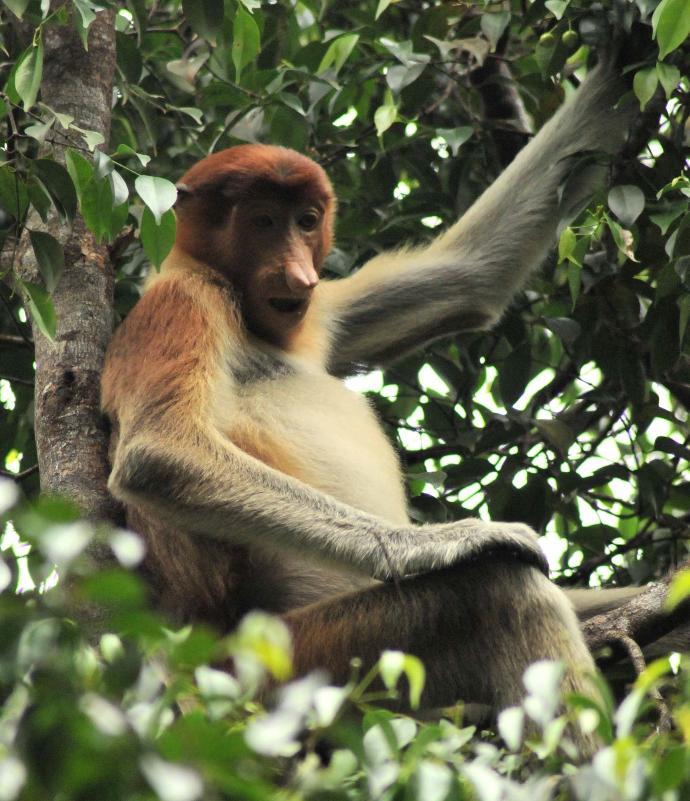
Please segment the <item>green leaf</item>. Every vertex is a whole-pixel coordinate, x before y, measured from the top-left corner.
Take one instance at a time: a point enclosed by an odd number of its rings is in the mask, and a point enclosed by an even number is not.
[[[653,35],[657,40],[660,52],[659,57],[661,61],[671,52],[679,47],[690,35],[690,4],[685,0],[662,0],[652,15]]]
[[[22,102],[24,109],[28,110],[35,104],[42,79],[44,46],[40,37],[37,45],[29,47],[21,57],[14,78],[14,86]]]
[[[118,206],[127,202],[129,198],[129,191],[126,183],[122,177],[117,171],[113,169],[108,176],[110,182],[113,195],[113,203]]]
[[[374,120],[377,136],[381,137],[397,120],[398,113],[398,109],[394,102],[390,90],[386,91],[386,100],[384,104],[378,107],[374,114]]]
[[[224,5],[223,0],[183,0],[182,4],[184,15],[194,31],[213,45],[216,45],[216,37],[222,27],[224,15]]]
[[[567,456],[568,450],[575,438],[575,434],[567,424],[560,420],[556,419],[550,420],[540,420],[536,421],[536,426],[541,435],[553,445],[564,458]]]
[[[609,542],[610,542],[617,536],[618,532],[610,526],[599,524],[585,526],[571,532],[572,541],[584,549],[592,553],[601,553]]]
[[[522,395],[530,376],[532,361],[529,345],[523,344],[514,349],[505,361],[499,373],[498,380],[501,398],[506,407],[512,406]]]
[[[35,284],[21,281],[20,284],[26,294],[28,301],[28,306],[31,317],[40,330],[49,340],[54,341],[57,320],[55,311],[52,300],[49,293],[43,288]]]
[[[382,653],[378,665],[380,674],[386,688],[390,690],[395,688],[402,673],[404,673],[408,681],[410,701],[410,705],[413,709],[419,706],[425,682],[425,670],[423,664],[417,657],[405,654],[399,651],[387,650]]]
[[[28,206],[29,200],[27,190],[23,180],[7,165],[2,165],[0,168],[0,205],[5,212],[17,220],[22,220]]]
[[[177,191],[173,183],[163,178],[151,176],[139,176],[135,182],[135,188],[137,192],[146,205],[152,212],[158,225],[161,225],[161,218],[164,213],[172,208],[177,198]]]
[[[558,256],[560,261],[570,260],[575,248],[577,241],[576,235],[571,227],[566,227],[561,234],[558,247]]]
[[[659,227],[661,233],[665,236],[673,222],[686,212],[687,207],[687,203],[681,201],[673,204],[667,205],[656,212],[649,215],[652,222]]]
[[[622,223],[626,226],[632,225],[644,209],[645,203],[645,198],[643,193],[637,186],[631,185],[620,185],[612,188],[608,194],[608,205]]]
[[[142,74],[143,62],[142,54],[136,36],[131,33],[117,31],[116,36],[117,66],[123,77],[127,82],[134,85],[138,84]]]
[[[241,74],[244,68],[254,60],[260,51],[260,34],[258,26],[252,15],[247,12],[244,7],[238,6],[233,25],[232,59],[236,73],[236,80],[239,84]]]
[[[3,0],[3,4],[8,8],[20,19],[22,19],[24,13],[29,4],[29,0]]]
[[[510,22],[511,16],[510,11],[502,11],[493,13],[485,12],[481,15],[480,27],[490,44],[491,52],[495,51],[498,42]]]
[[[400,651],[387,650],[382,653],[378,665],[380,674],[383,682],[387,689],[391,690],[395,688],[399,679],[402,674],[404,666],[405,654]]]
[[[108,569],[86,577],[80,584],[76,591],[88,601],[92,601],[108,610],[129,611],[141,609],[146,601],[146,595],[141,579],[133,573],[118,569]]]
[[[51,109],[52,113],[55,115],[55,119],[59,122],[63,129],[67,130],[74,121],[74,119],[71,115],[57,112]]]
[[[82,215],[87,226],[94,234],[98,242],[102,242],[108,235],[110,230],[109,222],[113,206],[113,200],[110,182],[106,179],[98,179],[94,177],[86,186],[80,197]]]
[[[52,293],[56,287],[64,266],[64,254],[62,246],[59,241],[49,234],[41,231],[30,231],[30,238],[40,271],[46,285],[47,290]]]
[[[690,294],[684,294],[676,301],[679,308],[679,345],[682,346],[690,319]]]
[[[94,176],[84,187],[80,197],[82,215],[87,226],[94,234],[98,242],[106,240],[112,240],[117,234],[126,220],[128,211],[128,203],[123,203],[118,205],[113,194],[113,187],[110,174],[100,179]]]
[[[572,308],[574,308],[577,302],[580,292],[582,280],[582,270],[581,266],[573,262],[569,262],[567,275],[572,304]]]
[[[300,99],[296,95],[285,92],[281,92],[274,95],[278,100],[297,113],[301,116],[306,115]]]
[[[279,142],[283,145],[299,151],[304,150],[308,144],[309,130],[309,125],[304,115],[300,115],[285,106],[279,106],[272,112],[270,124],[271,140]]]
[[[375,19],[378,20],[378,19],[390,5],[395,4],[401,0],[379,0],[375,14]]]
[[[66,167],[80,200],[83,193],[86,187],[90,182],[94,173],[93,165],[78,152],[70,149],[66,154]]]
[[[85,0],[71,0],[76,12],[75,19],[76,27],[81,39],[84,49],[88,51],[88,29],[96,17],[93,5]]]
[[[434,487],[439,488],[443,487],[446,477],[446,473],[442,470],[435,471],[431,471],[411,472],[406,475],[407,478],[419,482],[423,485],[429,484]]]
[[[37,122],[30,125],[25,128],[25,133],[35,139],[42,144],[55,121],[54,118],[46,122],[42,123]]]
[[[660,756],[655,768],[652,782],[654,797],[663,798],[668,792],[670,797],[674,788],[678,787],[686,777],[686,751],[684,746],[671,746]]]
[[[681,443],[677,442],[671,438],[666,436],[658,436],[654,442],[654,449],[670,454],[678,458],[688,461],[690,461],[690,449]]]
[[[509,749],[515,751],[519,750],[523,742],[525,723],[525,713],[523,707],[509,707],[501,712],[498,718],[497,722],[499,733],[506,743]]]
[[[30,201],[33,206],[38,212],[44,223],[48,221],[50,211],[53,205],[51,197],[41,181],[34,176],[29,176],[26,185]]]
[[[146,167],[152,158],[145,154],[139,153],[127,144],[119,144],[113,156],[126,155],[131,155],[136,157],[139,161],[142,167]]]
[[[65,219],[73,219],[77,210],[77,196],[74,184],[68,171],[59,163],[51,159],[37,159],[32,165],[35,173],[47,190],[59,214]]]
[[[460,488],[468,486],[494,471],[495,469],[488,460],[475,458],[464,458],[460,464],[454,465],[444,465],[444,471],[446,474],[446,488]]]
[[[634,250],[634,239],[632,234],[628,229],[624,228],[611,218],[607,218],[607,224],[620,253],[632,261],[637,262],[638,260],[635,255]]]
[[[545,3],[546,8],[548,8],[554,15],[557,20],[560,20],[563,16],[563,15],[569,4],[570,0],[547,0]]]
[[[347,60],[359,40],[359,34],[347,34],[338,37],[331,42],[316,71],[318,75],[333,67],[336,76],[339,71]]]
[[[474,129],[470,126],[461,126],[452,129],[442,128],[437,129],[436,133],[444,139],[450,148],[453,156],[457,156],[460,147],[472,137],[474,133]]]
[[[386,82],[392,91],[397,94],[404,88],[417,80],[427,66],[427,62],[419,62],[411,66],[399,65],[390,66],[386,74]]]
[[[78,131],[84,139],[89,150],[94,151],[96,147],[104,143],[105,140],[103,134],[97,131],[82,128],[73,124],[71,129]]]
[[[421,62],[428,63],[431,57],[428,54],[415,52],[412,40],[406,40],[400,41],[381,36],[380,43],[402,64],[409,67],[413,66]]]
[[[446,764],[426,759],[419,762],[416,767],[414,784],[416,788],[414,798],[418,801],[444,801],[448,798],[452,787],[456,781],[455,774]]]
[[[290,647],[290,636],[286,626],[281,620],[261,611],[256,610],[249,613],[244,617],[233,635],[233,641],[236,645],[238,652],[243,652],[261,662],[270,672],[276,678],[284,681],[290,677],[292,669]]]
[[[178,107],[178,111],[185,114],[190,117],[195,121],[197,125],[203,125],[203,113],[200,109],[193,107],[189,107],[185,106],[183,107]]]
[[[570,318],[559,317],[557,318],[546,318],[544,320],[546,327],[553,331],[565,344],[569,346],[573,345],[580,335],[582,331],[580,324],[577,321]]]
[[[421,703],[421,698],[425,683],[425,669],[421,660],[413,655],[405,655],[404,662],[404,671],[408,681],[410,705],[413,709],[417,709]]]
[[[635,74],[633,81],[633,90],[640,103],[641,110],[643,110],[655,93],[658,82],[657,70],[653,67],[644,69],[638,70]]]
[[[147,257],[156,268],[160,266],[172,248],[175,240],[176,227],[175,216],[172,210],[167,211],[162,215],[159,225],[156,221],[153,214],[149,208],[145,208],[142,217],[140,232],[141,241]]]
[[[681,77],[680,71],[677,67],[660,62],[657,62],[656,69],[658,78],[664,89],[667,99],[679,84]]]
[[[669,612],[676,608],[679,604],[690,596],[690,570],[682,570],[675,574],[670,584],[665,601],[665,607]]]

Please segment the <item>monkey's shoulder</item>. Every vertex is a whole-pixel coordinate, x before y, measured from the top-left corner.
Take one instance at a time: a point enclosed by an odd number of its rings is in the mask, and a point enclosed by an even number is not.
[[[164,393],[166,397],[187,393],[207,373],[219,350],[229,306],[222,289],[193,274],[185,281],[180,276],[160,277],[152,283],[116,331],[107,349],[102,379],[102,406],[109,414],[136,396],[154,400]]]

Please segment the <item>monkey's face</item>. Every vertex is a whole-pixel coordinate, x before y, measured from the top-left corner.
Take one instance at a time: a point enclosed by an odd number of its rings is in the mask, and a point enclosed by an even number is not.
[[[240,202],[232,211],[230,222],[226,229],[229,240],[224,243],[229,257],[228,275],[240,295],[246,326],[252,333],[282,347],[302,323],[309,307],[314,289],[318,283],[324,252],[324,208],[308,199],[289,201],[266,197],[259,197]]]
[[[332,188],[322,168],[305,156],[288,149],[266,145],[248,144],[226,149],[206,157],[185,173],[178,185],[176,245],[191,255],[217,269],[231,282],[241,302],[246,327],[254,334],[280,346],[286,346],[305,318],[322,265],[330,247],[335,204]]]

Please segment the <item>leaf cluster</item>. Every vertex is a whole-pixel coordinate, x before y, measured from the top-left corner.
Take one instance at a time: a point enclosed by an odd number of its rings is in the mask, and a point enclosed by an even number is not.
[[[561,665],[538,661],[525,673],[525,701],[501,713],[496,730],[478,733],[460,705],[425,721],[385,708],[394,700],[415,706],[424,683],[424,667],[413,657],[388,651],[366,676],[353,662],[351,680],[343,687],[332,686],[321,673],[291,681],[290,635],[279,620],[256,613],[249,614],[230,638],[199,628],[169,629],[148,607],[142,584],[133,571],[144,553],[141,542],[131,533],[105,529],[96,531],[63,501],[22,502],[16,483],[0,479],[0,521],[33,547],[27,557],[6,550],[0,562],[0,797],[5,801],[200,801],[365,801],[519,801],[529,798],[566,801],[667,801],[685,798],[690,789],[690,676],[686,659],[656,661],[639,677],[629,695],[617,707],[603,682],[588,696],[560,698]],[[581,761],[567,727],[574,722],[602,739],[594,758]],[[67,608],[83,610],[97,603],[103,616],[99,640],[91,642]],[[95,573],[86,555],[95,536],[112,551],[117,567]],[[659,734],[654,700],[663,689],[674,726],[672,733]],[[268,710],[257,699],[257,688],[268,675],[282,685]],[[233,672],[220,669],[232,659]]]

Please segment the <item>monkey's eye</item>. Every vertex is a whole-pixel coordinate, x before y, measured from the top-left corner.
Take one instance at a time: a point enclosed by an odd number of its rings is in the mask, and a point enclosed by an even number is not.
[[[307,211],[299,217],[298,222],[299,227],[306,231],[314,230],[317,226],[320,220],[318,213],[314,211]]]
[[[268,229],[272,227],[274,223],[273,219],[270,215],[266,214],[259,214],[252,218],[251,222],[254,227],[261,229]]]

